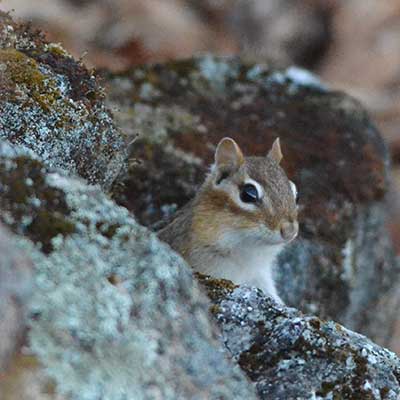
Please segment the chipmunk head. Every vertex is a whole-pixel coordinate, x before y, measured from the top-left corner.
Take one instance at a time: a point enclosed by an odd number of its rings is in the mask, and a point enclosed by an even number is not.
[[[280,165],[282,157],[279,139],[275,140],[269,153],[263,157],[244,157],[241,150],[235,141],[230,138],[223,138],[218,145],[215,154],[215,161],[204,187],[199,205],[199,210],[203,222],[207,220],[207,225],[202,227],[204,237],[206,241],[208,236],[215,236],[212,240],[218,240],[221,244],[225,243],[228,247],[240,245],[274,245],[286,243],[295,238],[298,233],[297,210],[297,190],[295,184],[289,180]]]

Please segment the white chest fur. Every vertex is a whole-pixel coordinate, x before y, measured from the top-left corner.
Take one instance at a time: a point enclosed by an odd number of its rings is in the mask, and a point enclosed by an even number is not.
[[[283,248],[282,244],[277,245],[251,246],[238,246],[227,253],[223,255],[219,253],[208,253],[206,259],[203,258],[201,265],[198,264],[193,266],[197,271],[219,278],[229,279],[237,284],[243,284],[257,287],[263,290],[264,293],[280,303],[283,303],[277,292],[273,275],[273,268],[275,264],[277,256]]]

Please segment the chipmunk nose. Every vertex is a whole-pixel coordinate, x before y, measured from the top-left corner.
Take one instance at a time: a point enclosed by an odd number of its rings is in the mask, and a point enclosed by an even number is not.
[[[291,240],[295,238],[297,236],[299,227],[297,221],[283,221],[280,227],[280,231],[281,235],[284,240]]]

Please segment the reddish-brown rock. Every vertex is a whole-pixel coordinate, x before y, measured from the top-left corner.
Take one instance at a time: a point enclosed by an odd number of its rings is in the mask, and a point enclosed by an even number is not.
[[[275,137],[280,136],[284,155],[283,167],[299,188],[301,236],[280,257],[278,272],[278,285],[285,301],[304,310],[337,320],[356,330],[366,333],[381,343],[386,343],[395,317],[398,297],[394,293],[399,270],[383,224],[385,213],[383,202],[388,186],[388,156],[385,144],[361,105],[354,99],[342,93],[327,90],[306,72],[295,68],[280,72],[261,65],[245,65],[236,60],[205,57],[198,59],[139,68],[124,74],[109,77],[109,105],[119,110],[115,117],[129,135],[140,134],[131,157],[139,159],[139,164],[133,163],[128,175],[121,178],[113,190],[116,200],[131,209],[142,223],[157,226],[160,219],[168,216],[194,196],[212,160],[215,144],[224,136],[232,136],[247,154],[265,155]]]

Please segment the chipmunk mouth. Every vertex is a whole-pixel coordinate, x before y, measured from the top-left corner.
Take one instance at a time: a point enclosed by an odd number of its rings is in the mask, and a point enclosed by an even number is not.
[[[283,245],[287,244],[291,242],[297,237],[298,233],[298,229],[294,229],[294,230],[289,232],[285,231],[283,234],[281,229],[277,229],[279,230],[272,231],[265,235],[261,238],[259,239],[266,245]]]
[[[295,239],[298,233],[298,226],[294,226],[291,230],[284,230],[283,235],[281,227],[274,230],[269,229],[266,225],[262,225],[249,229],[244,229],[221,232],[218,238],[218,247],[222,249],[235,249],[244,246],[250,248],[257,247],[276,246],[288,244],[290,242]]]

